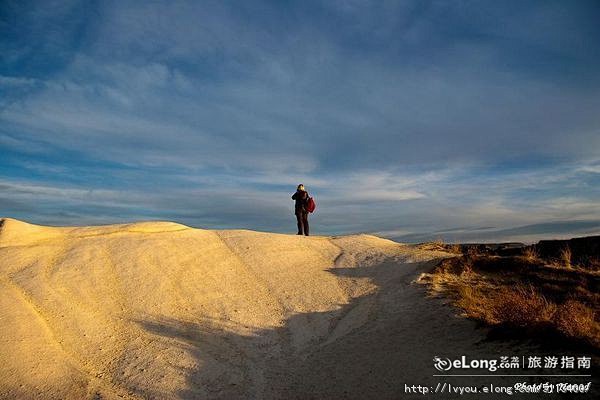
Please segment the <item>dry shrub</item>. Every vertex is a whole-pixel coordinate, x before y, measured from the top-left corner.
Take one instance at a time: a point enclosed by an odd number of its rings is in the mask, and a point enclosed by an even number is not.
[[[464,274],[469,274],[474,272],[474,267],[475,261],[473,257],[465,257],[461,260],[462,262],[462,270],[461,275]]]
[[[536,247],[534,246],[529,246],[528,248],[527,246],[523,252],[523,258],[528,261],[535,261],[539,260],[539,253]]]
[[[460,244],[450,244],[452,245],[448,245],[448,251],[454,254],[462,254],[462,252]]]
[[[465,254],[461,257],[455,257],[443,260],[433,273],[434,283],[448,291],[454,297],[454,304],[463,310],[463,315],[483,322],[489,325],[502,325],[525,328],[522,332],[535,335],[543,335],[548,328],[567,338],[580,340],[600,349],[600,295],[596,289],[597,273],[574,269],[567,270],[556,268],[542,267],[538,269],[512,270],[502,273],[509,263],[500,258]],[[566,251],[562,260],[571,260],[570,251]],[[499,268],[490,268],[484,265],[487,260]],[[591,257],[585,260],[585,265],[590,266]]]
[[[420,249],[432,251],[447,251],[448,245],[446,245],[444,241],[439,238],[433,241],[420,244],[419,247]]]
[[[461,244],[447,244],[442,238],[438,238],[433,241],[419,244],[419,248],[421,249],[433,251],[439,251],[448,252],[454,254],[462,254]]]
[[[473,264],[472,260],[468,258],[463,256],[464,257],[455,257],[446,259],[441,262],[435,269],[434,273],[440,275],[438,274],[461,276],[473,272]]]
[[[594,310],[578,301],[570,299],[559,306],[554,316],[553,321],[558,330],[567,336],[582,339],[591,339],[597,331],[598,326],[595,320],[595,315]]]
[[[468,257],[475,258],[480,255],[481,255],[481,252],[474,246],[469,246],[467,249],[466,254]]]
[[[548,300],[541,294],[531,286],[526,287],[518,286],[513,289],[506,289],[498,291],[491,304],[491,311],[495,318],[502,322],[521,327],[537,323],[550,321],[556,310],[556,304]]]
[[[458,288],[458,298],[455,304],[463,310],[466,316],[480,320],[491,325],[505,324],[518,327],[533,327],[542,324],[548,324],[566,336],[583,340],[600,347],[600,324],[596,321],[594,310],[581,302],[571,299],[560,305],[554,303],[541,294],[533,286],[519,286],[515,288],[503,287],[496,290],[486,291],[474,287],[463,285]]]
[[[587,269],[591,270],[592,271],[600,271],[600,257],[590,257],[587,262]]]
[[[482,291],[471,286],[463,285],[458,287],[458,300],[456,301],[456,305],[464,310],[466,316],[481,320],[491,324],[498,324],[500,321],[495,320],[490,312],[490,308],[488,302],[488,297]]]
[[[460,275],[473,273],[474,272],[474,268],[475,262],[476,261],[475,257],[469,256],[464,256],[456,259],[459,264],[459,273]]]
[[[517,286],[516,288],[505,287],[485,294],[480,290],[469,287],[463,287],[459,289],[459,299],[456,304],[463,309],[467,315],[484,321],[491,324],[497,324],[504,323],[521,327],[551,320],[556,310],[556,305],[549,301],[532,287]]]
[[[569,246],[566,246],[561,250],[560,255],[560,261],[563,267],[571,267],[572,254],[570,249]]]
[[[438,238],[436,239],[430,243],[432,249],[440,251],[446,251],[448,246],[444,241],[442,238]]]

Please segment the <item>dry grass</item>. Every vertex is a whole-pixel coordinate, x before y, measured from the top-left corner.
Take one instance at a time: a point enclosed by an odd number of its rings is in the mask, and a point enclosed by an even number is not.
[[[600,349],[600,314],[594,311],[600,303],[600,297],[588,272],[571,269],[545,267],[543,262],[539,261],[537,266],[528,262],[537,255],[532,253],[510,259],[515,263],[528,261],[523,265],[525,269],[507,269],[510,265],[506,259],[482,256],[465,256],[443,261],[433,273],[430,282],[432,286],[450,294],[454,299],[454,304],[462,310],[465,316],[476,319],[493,326],[503,326],[523,328],[527,331],[542,333],[552,329],[565,337],[578,339]]]
[[[567,336],[580,339],[591,339],[596,345],[600,345],[600,338],[598,335],[599,326],[595,319],[595,314],[594,310],[582,303],[572,299],[569,299],[558,307],[554,316],[553,321],[558,330]]]
[[[530,262],[534,262],[539,260],[539,253],[536,247],[534,246],[529,246],[524,250],[523,254],[523,258],[528,261]]]
[[[543,295],[538,292],[531,286],[517,286],[517,288],[498,291],[496,296],[492,298],[491,308],[494,316],[498,321],[521,327],[550,321],[556,311],[556,304],[547,300]]]
[[[466,253],[467,256],[471,258],[473,258],[479,256],[480,254],[479,250],[475,247],[468,247]]]
[[[588,259],[587,264],[587,269],[594,272],[599,271],[600,271],[600,257],[592,257]]]
[[[596,318],[594,310],[588,306],[576,300],[570,299],[559,305],[548,299],[532,286],[503,287],[498,290],[486,291],[469,286],[459,286],[458,291],[458,298],[455,304],[463,310],[465,316],[477,319],[491,325],[504,325],[522,328],[541,326],[554,328],[565,336],[586,341],[594,346],[600,346],[600,325]]]
[[[464,315],[470,317],[494,324],[498,323],[498,321],[494,320],[489,312],[489,308],[487,305],[486,297],[482,292],[482,290],[474,288],[475,287],[464,285],[457,285],[458,298],[454,304],[464,310]]]
[[[448,246],[448,251],[454,254],[462,254],[461,246],[458,244],[451,244],[449,245]]]
[[[433,241],[424,243],[418,245],[420,249],[432,251],[443,251],[448,252],[454,254],[462,254],[461,247],[459,244],[449,244],[445,243],[443,239],[439,238]]]
[[[524,327],[534,323],[549,322],[556,311],[556,305],[548,300],[531,286],[517,286],[516,288],[504,287],[499,290],[495,290],[485,294],[480,290],[469,287],[459,290],[460,297],[456,304],[463,309],[467,315],[481,320],[493,325],[504,323],[520,327]]]
[[[560,254],[560,258],[559,260],[562,266],[569,268],[571,267],[572,257],[572,253],[569,247],[567,246],[561,250]]]

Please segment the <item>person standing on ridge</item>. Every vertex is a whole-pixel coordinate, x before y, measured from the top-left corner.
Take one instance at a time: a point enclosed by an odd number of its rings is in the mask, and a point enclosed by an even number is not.
[[[304,235],[309,236],[308,212],[306,207],[309,197],[308,193],[305,189],[303,184],[299,184],[296,191],[292,196],[292,199],[295,200],[295,213],[297,220],[298,231],[297,235]]]

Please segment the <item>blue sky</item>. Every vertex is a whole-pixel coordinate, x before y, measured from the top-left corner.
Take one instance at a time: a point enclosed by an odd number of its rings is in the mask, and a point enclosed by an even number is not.
[[[151,219],[171,220],[204,228],[241,228],[294,233],[295,225],[291,195],[297,183],[304,183],[317,200],[318,210],[312,217],[315,234],[370,232],[410,242],[438,238],[455,241],[529,240],[600,233],[600,3],[596,1],[125,1],[3,1],[0,9],[0,215],[47,225],[98,224]]]

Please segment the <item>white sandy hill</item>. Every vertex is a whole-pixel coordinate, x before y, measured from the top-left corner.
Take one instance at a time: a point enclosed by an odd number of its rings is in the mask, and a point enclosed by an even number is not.
[[[450,311],[424,295],[411,281],[436,258],[447,256],[367,235],[340,237],[308,237],[237,230],[209,231],[167,222],[153,222],[94,227],[60,228],[38,226],[4,218],[0,233],[0,398],[220,398],[225,399],[248,398],[393,398],[404,394],[404,384],[426,383],[434,372],[431,359],[437,353],[473,354],[473,344],[481,338],[470,322],[453,317]]]

